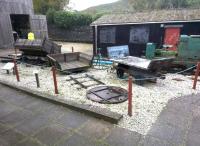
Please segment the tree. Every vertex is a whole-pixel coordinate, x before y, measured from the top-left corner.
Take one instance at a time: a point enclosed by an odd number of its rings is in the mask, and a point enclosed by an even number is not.
[[[194,5],[200,4],[200,0],[129,0],[130,5],[132,5],[133,6],[135,10],[144,10],[161,9],[178,8],[184,8]]]
[[[185,8],[189,6],[188,4],[188,0],[159,0],[159,6],[157,6],[161,9],[174,8]]]
[[[45,14],[46,14],[49,9],[53,9],[57,11],[62,10],[63,10],[63,9],[69,2],[69,0],[33,0],[34,9],[36,13]]]

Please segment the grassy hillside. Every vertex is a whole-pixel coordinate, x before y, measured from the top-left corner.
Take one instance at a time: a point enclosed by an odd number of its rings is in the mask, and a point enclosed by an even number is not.
[[[133,11],[155,10],[164,9],[173,9],[192,8],[200,8],[200,0],[155,0],[119,0],[119,1],[114,3],[108,4],[106,4],[89,8],[81,12],[85,13],[96,14],[115,13],[121,13]]]
[[[81,12],[84,12],[82,13],[97,14],[112,13],[118,13],[127,12],[131,11],[132,6],[131,8],[129,4],[128,5],[128,0],[121,0],[113,3],[100,5],[99,6],[91,7]]]

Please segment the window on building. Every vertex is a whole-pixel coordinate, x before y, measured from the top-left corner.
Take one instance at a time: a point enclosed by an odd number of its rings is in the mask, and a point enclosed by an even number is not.
[[[144,44],[148,42],[149,40],[149,27],[143,26],[134,26],[136,27],[131,27],[130,32],[130,37],[129,41],[130,43],[139,44]]]
[[[116,41],[116,28],[114,27],[111,27],[107,28],[102,28],[100,31],[100,43],[115,43]]]

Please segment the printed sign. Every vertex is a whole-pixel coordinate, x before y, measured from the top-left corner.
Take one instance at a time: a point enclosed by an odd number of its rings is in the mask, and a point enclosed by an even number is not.
[[[128,45],[123,45],[125,46],[117,46],[107,47],[108,57],[111,59],[115,59],[124,57],[129,56],[129,49]]]

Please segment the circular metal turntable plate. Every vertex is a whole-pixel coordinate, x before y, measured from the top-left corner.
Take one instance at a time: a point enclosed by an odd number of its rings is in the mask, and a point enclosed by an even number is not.
[[[87,98],[95,102],[97,102],[105,104],[112,104],[121,103],[127,100],[128,98],[128,92],[124,89],[119,87],[111,86],[99,86],[94,88],[93,88],[88,91],[86,97],[87,95]]]

